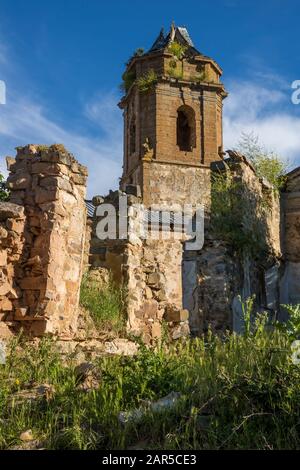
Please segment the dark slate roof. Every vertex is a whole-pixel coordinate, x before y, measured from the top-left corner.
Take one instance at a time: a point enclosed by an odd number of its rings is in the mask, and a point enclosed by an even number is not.
[[[191,47],[194,47],[194,45],[191,39],[187,29],[184,27],[179,27],[177,28],[180,33],[186,41]]]
[[[166,39],[164,33],[164,29],[162,28],[157,38],[156,39],[148,52],[152,52],[158,50],[164,49],[165,48],[167,44]]]
[[[86,207],[87,209],[87,213],[88,217],[93,218],[95,209],[95,207],[92,202],[91,200],[85,200]]]
[[[175,39],[181,43],[187,45],[194,54],[198,54],[202,55],[195,47],[186,27],[177,27],[172,25],[169,34],[165,35],[163,27],[158,36],[152,46],[148,52],[153,52],[165,49],[171,42]]]

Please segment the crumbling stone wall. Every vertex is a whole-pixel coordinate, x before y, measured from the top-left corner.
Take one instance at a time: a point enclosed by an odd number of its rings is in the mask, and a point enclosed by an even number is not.
[[[2,320],[16,323],[32,335],[41,335],[45,333],[71,335],[76,331],[77,311],[82,270],[86,217],[86,210],[84,201],[87,172],[62,145],[45,146],[30,145],[17,149],[16,159],[8,158],[8,168],[10,172],[7,185],[11,191],[10,203],[3,205],[1,218],[10,232],[8,237],[1,237],[1,244],[7,248],[8,264],[2,271],[2,286],[12,283],[16,293],[9,311]],[[14,218],[4,216],[12,206],[16,214]],[[11,291],[6,291],[5,302],[11,301]],[[14,233],[14,245],[9,241]],[[16,243],[16,254],[12,257],[14,249]]]
[[[228,328],[240,331],[243,323],[240,296],[243,301],[250,297],[255,296],[257,310],[269,311],[272,316],[279,308],[279,268],[281,256],[280,237],[280,204],[279,197],[268,183],[257,176],[253,167],[244,157],[236,152],[229,151],[229,158],[220,165],[214,165],[213,170],[219,172],[228,172],[239,189],[237,213],[236,227],[231,228],[238,233],[248,230],[250,234],[255,231],[253,246],[237,251],[237,247],[232,246],[222,235],[214,233],[213,226],[206,231],[204,248],[197,256],[199,321],[198,328],[206,330],[209,324],[216,332]],[[262,204],[266,205],[262,211]]]
[[[198,286],[197,290],[198,296],[198,317],[193,329],[195,334],[199,334],[210,327],[216,332],[228,329],[232,329],[232,312],[231,307],[237,285],[237,275],[236,266],[229,254],[227,244],[219,240],[215,240],[211,237],[206,239],[204,247],[199,253],[197,259],[197,266]]]
[[[21,292],[14,280],[20,276],[21,269],[20,264],[23,251],[25,219],[24,208],[15,204],[4,202],[0,202],[0,337],[9,336],[9,328],[14,326],[13,322],[18,316],[20,312],[17,306]]]
[[[285,189],[281,196],[282,210],[282,243],[284,259],[284,264],[282,272],[280,295],[281,304],[300,304],[300,286],[299,282],[300,274],[300,168],[297,168],[288,174]],[[282,312],[284,318],[286,313]]]
[[[128,244],[126,252],[127,256],[127,263],[126,267],[128,295],[128,320],[130,330],[138,334],[142,334],[144,339],[148,342],[152,339],[161,337],[162,320],[169,322],[181,323],[183,327],[182,335],[188,331],[188,327],[184,323],[189,319],[185,310],[183,313],[182,294],[182,279],[181,270],[183,249],[181,240],[144,240],[142,244],[136,243],[132,243]]]
[[[83,260],[83,271],[86,272],[89,270],[90,266],[90,255],[91,243],[92,233],[93,219],[89,217],[87,217],[85,231],[84,255]]]
[[[161,232],[154,230],[151,238],[146,234],[145,221],[145,207],[140,196],[125,193],[121,191],[111,192],[106,198],[98,198],[99,205],[110,203],[116,208],[118,220],[123,216],[119,209],[119,197],[127,197],[128,208],[126,221],[128,232],[125,239],[99,239],[97,235],[97,223],[105,217],[96,215],[93,225],[90,260],[91,269],[96,268],[105,268],[110,271],[115,281],[124,286],[127,291],[127,309],[128,329],[132,332],[143,337],[144,341],[149,343],[161,337],[163,320],[168,324],[171,336],[175,338],[188,334],[189,330],[188,321],[188,312],[183,309],[182,296],[182,278],[183,242],[179,236],[175,237],[170,234],[171,239],[164,239]],[[135,192],[139,195],[139,189]]]

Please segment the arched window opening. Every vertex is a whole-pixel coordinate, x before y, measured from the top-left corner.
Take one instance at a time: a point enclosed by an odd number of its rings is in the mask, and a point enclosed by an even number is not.
[[[195,117],[193,109],[187,106],[183,106],[178,109],[177,114],[177,144],[181,151],[191,151],[196,146],[195,131]]]
[[[130,124],[130,129],[129,144],[130,155],[134,154],[136,150],[136,128],[135,117],[132,117]]]

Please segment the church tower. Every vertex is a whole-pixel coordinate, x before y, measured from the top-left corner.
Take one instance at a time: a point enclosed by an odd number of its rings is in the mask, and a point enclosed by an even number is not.
[[[123,173],[120,185],[124,191],[128,184],[140,185],[144,205],[148,206],[167,202],[199,204],[205,203],[210,184],[210,164],[223,158],[222,125],[222,103],[227,94],[220,80],[223,71],[215,61],[199,52],[195,47],[186,28],[172,25],[170,31],[166,36],[162,30],[149,51],[137,50],[128,63],[123,79],[124,96],[120,103],[124,117],[124,152]]]

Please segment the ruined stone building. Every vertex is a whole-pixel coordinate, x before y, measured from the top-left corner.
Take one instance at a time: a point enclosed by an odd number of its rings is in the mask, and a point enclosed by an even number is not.
[[[162,318],[184,320],[186,309],[189,313],[189,327],[193,334],[199,334],[210,325],[216,330],[240,328],[241,306],[238,295],[245,299],[255,293],[259,307],[277,311],[279,305],[278,292],[279,261],[281,257],[279,234],[279,202],[268,184],[257,177],[253,168],[246,159],[232,151],[227,158],[223,150],[222,122],[223,102],[227,95],[221,80],[222,70],[215,61],[199,52],[194,46],[186,28],[172,26],[168,34],[160,33],[150,50],[142,54],[135,54],[128,63],[123,77],[125,84],[125,94],[120,103],[124,118],[124,159],[120,190],[128,193],[133,205],[143,204],[146,213],[150,208],[159,214],[166,210],[182,211],[185,204],[205,208],[205,243],[201,249],[187,249],[183,239],[164,240],[161,235],[155,240],[142,240],[135,237],[123,242],[104,242],[96,236],[91,237],[91,266],[105,266],[113,271],[117,279],[123,278],[129,289],[128,315],[130,328],[149,335],[159,333]],[[259,260],[237,255],[226,241],[210,227],[212,204],[212,175],[228,171],[235,180],[243,182],[248,190],[243,199],[250,202],[250,213],[245,213],[241,202],[240,222],[246,218],[246,223],[257,225],[257,200],[265,194],[269,202],[269,211],[260,222],[262,226],[262,236],[266,242],[265,252]],[[118,197],[117,193],[111,193],[104,201],[108,202]],[[135,226],[134,235],[138,232]]]
[[[256,309],[269,312],[271,317],[281,315],[280,305],[284,303],[300,303],[300,170],[296,169],[288,175],[285,189],[279,197],[267,181],[258,177],[250,162],[236,151],[224,152],[222,130],[223,100],[228,96],[221,80],[222,70],[217,63],[197,50],[186,28],[172,26],[169,33],[161,32],[151,48],[146,52],[138,50],[129,61],[123,76],[124,95],[120,103],[124,118],[124,158],[119,190],[93,199],[93,209],[86,223],[85,188],[87,172],[62,146],[29,146],[18,149],[16,159],[8,158],[10,202],[0,203],[0,328],[23,326],[34,336],[48,332],[71,338],[76,330],[78,298],[82,271],[89,269],[109,269],[116,282],[127,288],[128,329],[150,342],[161,335],[163,319],[170,327],[174,339],[187,334],[199,335],[210,326],[216,331],[242,328],[241,301],[255,295]],[[204,239],[200,244],[189,238],[181,215],[188,209],[192,225],[199,207],[203,208],[202,219]],[[99,229],[112,207],[117,215],[117,237],[99,237]],[[222,184],[235,189],[235,198],[229,197]]]

